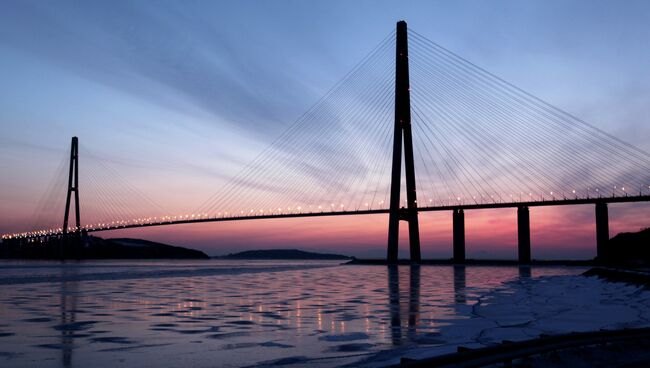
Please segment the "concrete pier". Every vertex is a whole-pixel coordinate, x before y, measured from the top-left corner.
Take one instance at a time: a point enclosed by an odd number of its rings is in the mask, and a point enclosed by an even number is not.
[[[600,202],[596,202],[595,208],[596,216],[596,230],[597,252],[597,260],[603,261],[607,259],[607,244],[609,240],[608,210],[607,203],[603,201],[598,201]]]
[[[464,263],[466,259],[465,250],[465,238],[464,209],[453,209],[453,259],[455,263]]]
[[[531,253],[530,230],[530,225],[529,208],[526,206],[520,206],[517,211],[518,235],[518,259],[519,263],[526,264],[531,263]]]

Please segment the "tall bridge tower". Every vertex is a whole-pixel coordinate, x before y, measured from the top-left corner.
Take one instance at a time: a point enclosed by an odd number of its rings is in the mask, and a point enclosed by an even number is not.
[[[410,249],[410,257],[412,262],[420,262],[421,258],[415,175],[411,121],[409,72],[407,26],[406,21],[399,21],[396,28],[396,63],[395,86],[395,118],[390,201],[388,238],[387,257],[388,263],[398,263],[399,224],[400,219],[408,222]],[[407,206],[402,209],[400,199],[401,183],[402,141],[404,146],[404,155],[406,182]]]

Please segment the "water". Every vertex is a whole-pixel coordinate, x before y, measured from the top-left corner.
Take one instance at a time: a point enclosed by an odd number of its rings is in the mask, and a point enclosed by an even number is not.
[[[566,267],[539,267],[533,268],[470,266],[466,267],[434,266],[388,268],[384,266],[343,266],[335,262],[212,261],[129,261],[68,263],[0,263],[0,365],[49,367],[186,366],[202,367],[263,365],[280,366],[339,366],[349,364],[382,365],[394,362],[401,356],[431,355],[453,350],[460,344],[486,345],[503,338],[521,339],[540,332],[588,329],[603,325],[609,317],[595,325],[594,316],[620,311],[631,304],[638,307],[609,322],[617,326],[647,323],[645,312],[650,304],[647,292],[631,286],[622,287],[578,275],[585,269]],[[556,319],[574,312],[585,320],[578,323]],[[606,305],[605,309],[591,310],[587,304]],[[551,299],[559,295],[558,300],[569,300],[564,305]]]

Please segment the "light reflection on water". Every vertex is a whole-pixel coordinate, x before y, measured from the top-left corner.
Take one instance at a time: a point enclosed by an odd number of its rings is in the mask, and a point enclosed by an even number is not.
[[[156,365],[161,366],[244,366],[267,362],[333,366],[354,362],[362,356],[397,347],[445,343],[435,334],[451,321],[471,317],[471,307],[480,295],[506,282],[545,275],[578,274],[582,269],[560,267],[520,268],[516,267],[458,266],[340,266],[330,262],[244,262],[208,261],[204,262],[100,262],[73,264],[0,264],[0,326],[0,363],[5,359],[6,366],[99,367],[123,364],[134,366]],[[44,276],[51,282],[40,282]],[[130,276],[113,278],[118,274]]]

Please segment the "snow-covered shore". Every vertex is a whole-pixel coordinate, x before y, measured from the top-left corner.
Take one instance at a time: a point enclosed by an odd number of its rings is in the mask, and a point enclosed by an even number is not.
[[[472,305],[468,305],[467,318],[456,318],[445,321],[438,332],[430,334],[431,339],[437,339],[441,343],[431,346],[411,346],[383,351],[356,364],[369,367],[396,364],[402,357],[420,359],[455,352],[459,346],[473,348],[493,345],[505,340],[517,341],[535,338],[542,334],[561,334],[565,333],[650,326],[650,292],[639,286],[610,282],[594,277],[587,277],[579,275],[563,275],[519,279],[511,281],[498,288],[479,297],[477,302]]]

